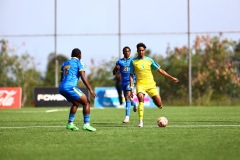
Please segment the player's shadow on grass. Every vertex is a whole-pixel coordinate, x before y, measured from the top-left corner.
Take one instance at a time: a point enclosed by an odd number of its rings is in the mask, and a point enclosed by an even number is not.
[[[114,128],[118,128],[125,127],[123,128],[128,127],[132,127],[132,125],[126,124],[120,123],[122,124],[110,123],[90,123],[93,124],[99,127],[105,127]]]

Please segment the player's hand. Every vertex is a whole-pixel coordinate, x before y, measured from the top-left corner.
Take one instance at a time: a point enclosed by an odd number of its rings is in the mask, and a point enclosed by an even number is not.
[[[90,91],[90,93],[93,99],[94,98],[96,97],[96,93],[92,91]]]
[[[134,94],[133,90],[131,90],[130,93],[130,97],[133,98]]]
[[[118,73],[120,69],[120,66],[118,65],[114,67],[113,71],[113,75],[116,75],[117,71]]]
[[[174,77],[173,76],[172,81],[176,83],[180,81],[176,78]]]

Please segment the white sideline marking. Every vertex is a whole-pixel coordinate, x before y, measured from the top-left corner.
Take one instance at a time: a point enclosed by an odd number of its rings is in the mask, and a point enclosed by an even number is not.
[[[30,111],[26,110],[18,110],[17,112],[13,112],[10,110],[6,110],[0,112],[2,113],[15,113],[13,114],[18,113],[39,113],[43,112],[42,113],[44,112],[49,113],[53,112],[68,111],[70,110],[70,106],[69,108],[57,109],[40,110],[36,109],[37,110],[28,110]],[[105,109],[106,108],[102,107],[97,108],[91,107],[91,110]],[[82,107],[81,107],[79,108],[78,109],[78,110],[82,110]],[[120,108],[115,108],[118,109]]]
[[[49,113],[50,112],[58,112],[60,110],[56,109],[51,109],[53,110],[46,110],[45,112]]]
[[[233,125],[235,124],[231,125],[232,124],[228,125],[170,125],[166,127],[185,127],[189,128],[194,127],[240,127],[240,124]]]
[[[46,110],[45,112],[49,113],[52,112],[56,112],[65,111],[69,111],[69,109],[65,108],[67,109],[54,109]]]
[[[54,109],[46,110],[45,112],[49,113],[52,112],[56,112],[65,111],[69,111],[70,108],[66,109]],[[78,110],[82,110],[81,106]],[[91,108],[92,111],[94,108]],[[102,109],[104,108],[100,108],[98,109]],[[96,108],[95,107],[95,109],[96,109]]]
[[[31,128],[62,128],[67,126],[20,126],[16,127],[12,126],[14,127],[0,127],[0,129],[18,129]]]
[[[169,128],[176,128],[174,127],[179,128],[177,127],[181,128],[179,127],[184,128],[189,128],[196,127],[194,128],[201,127],[240,127],[240,124],[234,124],[236,125],[232,124],[232,125],[230,124],[228,125],[170,125],[166,127]],[[32,128],[63,128],[67,126],[14,126],[10,127],[0,126],[0,129],[17,129]],[[157,125],[148,125],[144,126],[144,128],[150,128],[157,127]]]
[[[65,111],[69,111],[69,109],[53,109],[45,110],[41,110],[35,109],[37,110],[29,110],[31,111],[23,110],[18,110],[17,112],[13,112],[9,110],[10,111],[0,111],[3,113],[15,113],[13,114],[20,113],[42,113],[47,112],[45,113],[56,112]]]

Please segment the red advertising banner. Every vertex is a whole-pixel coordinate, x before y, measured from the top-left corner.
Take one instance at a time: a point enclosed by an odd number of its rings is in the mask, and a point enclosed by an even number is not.
[[[21,108],[21,100],[22,94],[21,87],[0,87],[0,109],[17,108]]]

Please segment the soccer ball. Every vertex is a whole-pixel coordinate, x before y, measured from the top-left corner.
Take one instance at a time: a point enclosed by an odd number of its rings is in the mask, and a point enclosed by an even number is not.
[[[166,117],[159,117],[157,120],[157,125],[160,127],[166,127],[168,125],[168,121]]]

